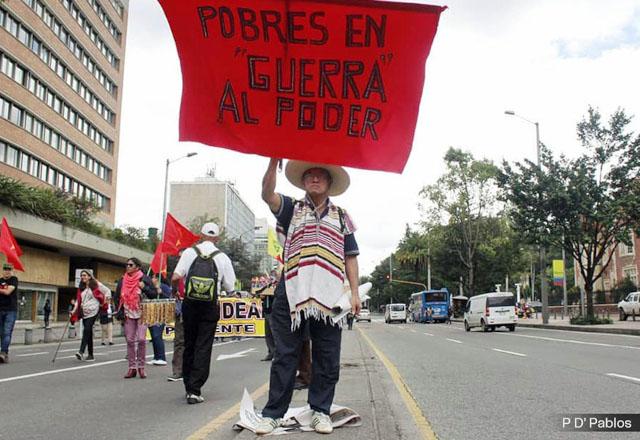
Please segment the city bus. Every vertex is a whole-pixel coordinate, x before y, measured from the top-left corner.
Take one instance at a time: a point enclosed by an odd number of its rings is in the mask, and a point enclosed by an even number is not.
[[[443,288],[444,289],[418,292],[411,295],[410,310],[411,315],[414,322],[419,322],[423,323],[428,322],[427,311],[430,306],[432,310],[432,322],[443,322],[447,320],[448,312],[451,302],[451,297],[447,289]]]

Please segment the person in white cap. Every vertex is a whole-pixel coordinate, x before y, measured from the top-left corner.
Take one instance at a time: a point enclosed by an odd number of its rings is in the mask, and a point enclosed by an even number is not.
[[[188,404],[196,404],[204,401],[200,390],[209,377],[212,347],[219,317],[218,296],[221,291],[233,292],[236,279],[231,260],[216,247],[220,232],[217,224],[210,222],[203,225],[201,232],[201,242],[183,252],[172,276],[172,285],[177,286],[181,278],[185,278],[185,290],[182,311],[184,334],[184,347],[182,371],[187,400]]]
[[[291,183],[307,193],[301,201],[275,193],[278,159],[271,159],[262,184],[262,197],[276,217],[279,237],[284,245],[284,265],[283,274],[276,289],[270,322],[276,346],[271,367],[269,397],[256,431],[259,434],[269,434],[276,428],[289,407],[293,393],[298,357],[304,335],[303,324],[309,325],[312,348],[312,375],[308,393],[308,402],[313,412],[311,425],[318,433],[329,433],[333,430],[330,411],[339,377],[342,321],[334,322],[332,310],[342,295],[345,276],[350,283],[352,313],[358,314],[361,306],[358,290],[358,247],[354,236],[355,226],[346,211],[332,203],[329,197],[342,194],[349,187],[349,176],[342,167],[298,161],[288,161],[285,173]]]

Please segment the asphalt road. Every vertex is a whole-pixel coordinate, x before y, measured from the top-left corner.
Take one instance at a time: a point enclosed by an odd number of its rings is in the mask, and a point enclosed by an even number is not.
[[[395,364],[438,436],[443,439],[501,439],[520,438],[527,439],[580,438],[638,438],[638,433],[564,433],[559,431],[559,416],[568,413],[640,413],[640,337],[519,328],[513,333],[501,328],[492,333],[484,333],[480,330],[465,332],[460,324],[393,324],[375,323],[365,331]]]
[[[351,405],[363,415],[363,427],[334,431],[334,438],[370,438],[370,433],[378,433],[375,438],[416,438],[410,426],[385,430],[384,423],[408,424],[413,421],[399,390],[393,386],[387,370],[372,349],[377,348],[394,366],[418,407],[440,439],[556,439],[588,438],[619,439],[637,438],[638,433],[568,433],[559,431],[559,416],[568,413],[640,413],[640,337],[518,328],[514,333],[501,329],[489,334],[475,329],[467,334],[459,324],[386,324],[374,316],[374,323],[357,323],[357,331],[345,332],[343,346],[343,375],[336,397],[344,400],[357,394]],[[240,399],[244,388],[251,392],[258,390],[257,407],[264,403],[269,364],[259,361],[265,354],[264,341],[247,339],[214,345],[211,378],[202,390],[207,402],[200,405],[186,405],[182,382],[168,383],[169,367],[147,366],[148,379],[122,379],[126,369],[124,340],[118,339],[115,346],[96,346],[96,363],[79,362],[73,356],[80,341],[64,342],[56,364],[50,363],[56,344],[11,347],[11,364],[0,365],[0,439],[87,439],[139,438],[168,439],[186,438],[207,426],[209,438],[253,438],[232,432],[233,409]],[[374,421],[364,407],[357,408],[363,402],[378,410],[379,420]],[[368,378],[355,368],[346,368],[358,365],[366,369]],[[217,356],[234,354],[240,356],[223,359]]]

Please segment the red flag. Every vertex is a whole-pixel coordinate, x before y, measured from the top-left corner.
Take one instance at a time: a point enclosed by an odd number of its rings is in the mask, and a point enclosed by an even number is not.
[[[237,0],[231,3],[221,0],[159,0],[171,28],[181,63],[183,86],[180,119],[180,141],[194,141],[247,153],[402,173],[411,150],[424,83],[425,65],[437,28],[440,14],[446,7],[405,3],[362,0]]]
[[[162,252],[163,244],[159,243],[155,252],[152,260],[150,264],[151,270],[156,274],[160,274],[166,278],[167,272],[167,255]]]
[[[168,212],[165,224],[165,229],[163,233],[163,239],[161,244],[162,252],[169,255],[178,255],[180,250],[191,246],[199,241],[200,237],[194,234],[188,229],[181,224]]]
[[[20,271],[24,271],[24,267],[18,257],[22,255],[22,251],[17,243],[5,218],[3,216],[0,232],[0,251],[7,257],[7,262],[13,265],[16,270]]]

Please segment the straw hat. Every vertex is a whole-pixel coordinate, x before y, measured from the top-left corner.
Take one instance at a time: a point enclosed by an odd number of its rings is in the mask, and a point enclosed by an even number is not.
[[[346,191],[350,184],[350,179],[348,174],[344,168],[339,166],[333,165],[319,164],[310,162],[294,160],[289,160],[285,168],[285,174],[288,180],[295,186],[303,190],[305,190],[303,182],[303,176],[306,171],[313,168],[320,168],[326,170],[330,175],[332,181],[328,192],[329,196],[338,196]]]

